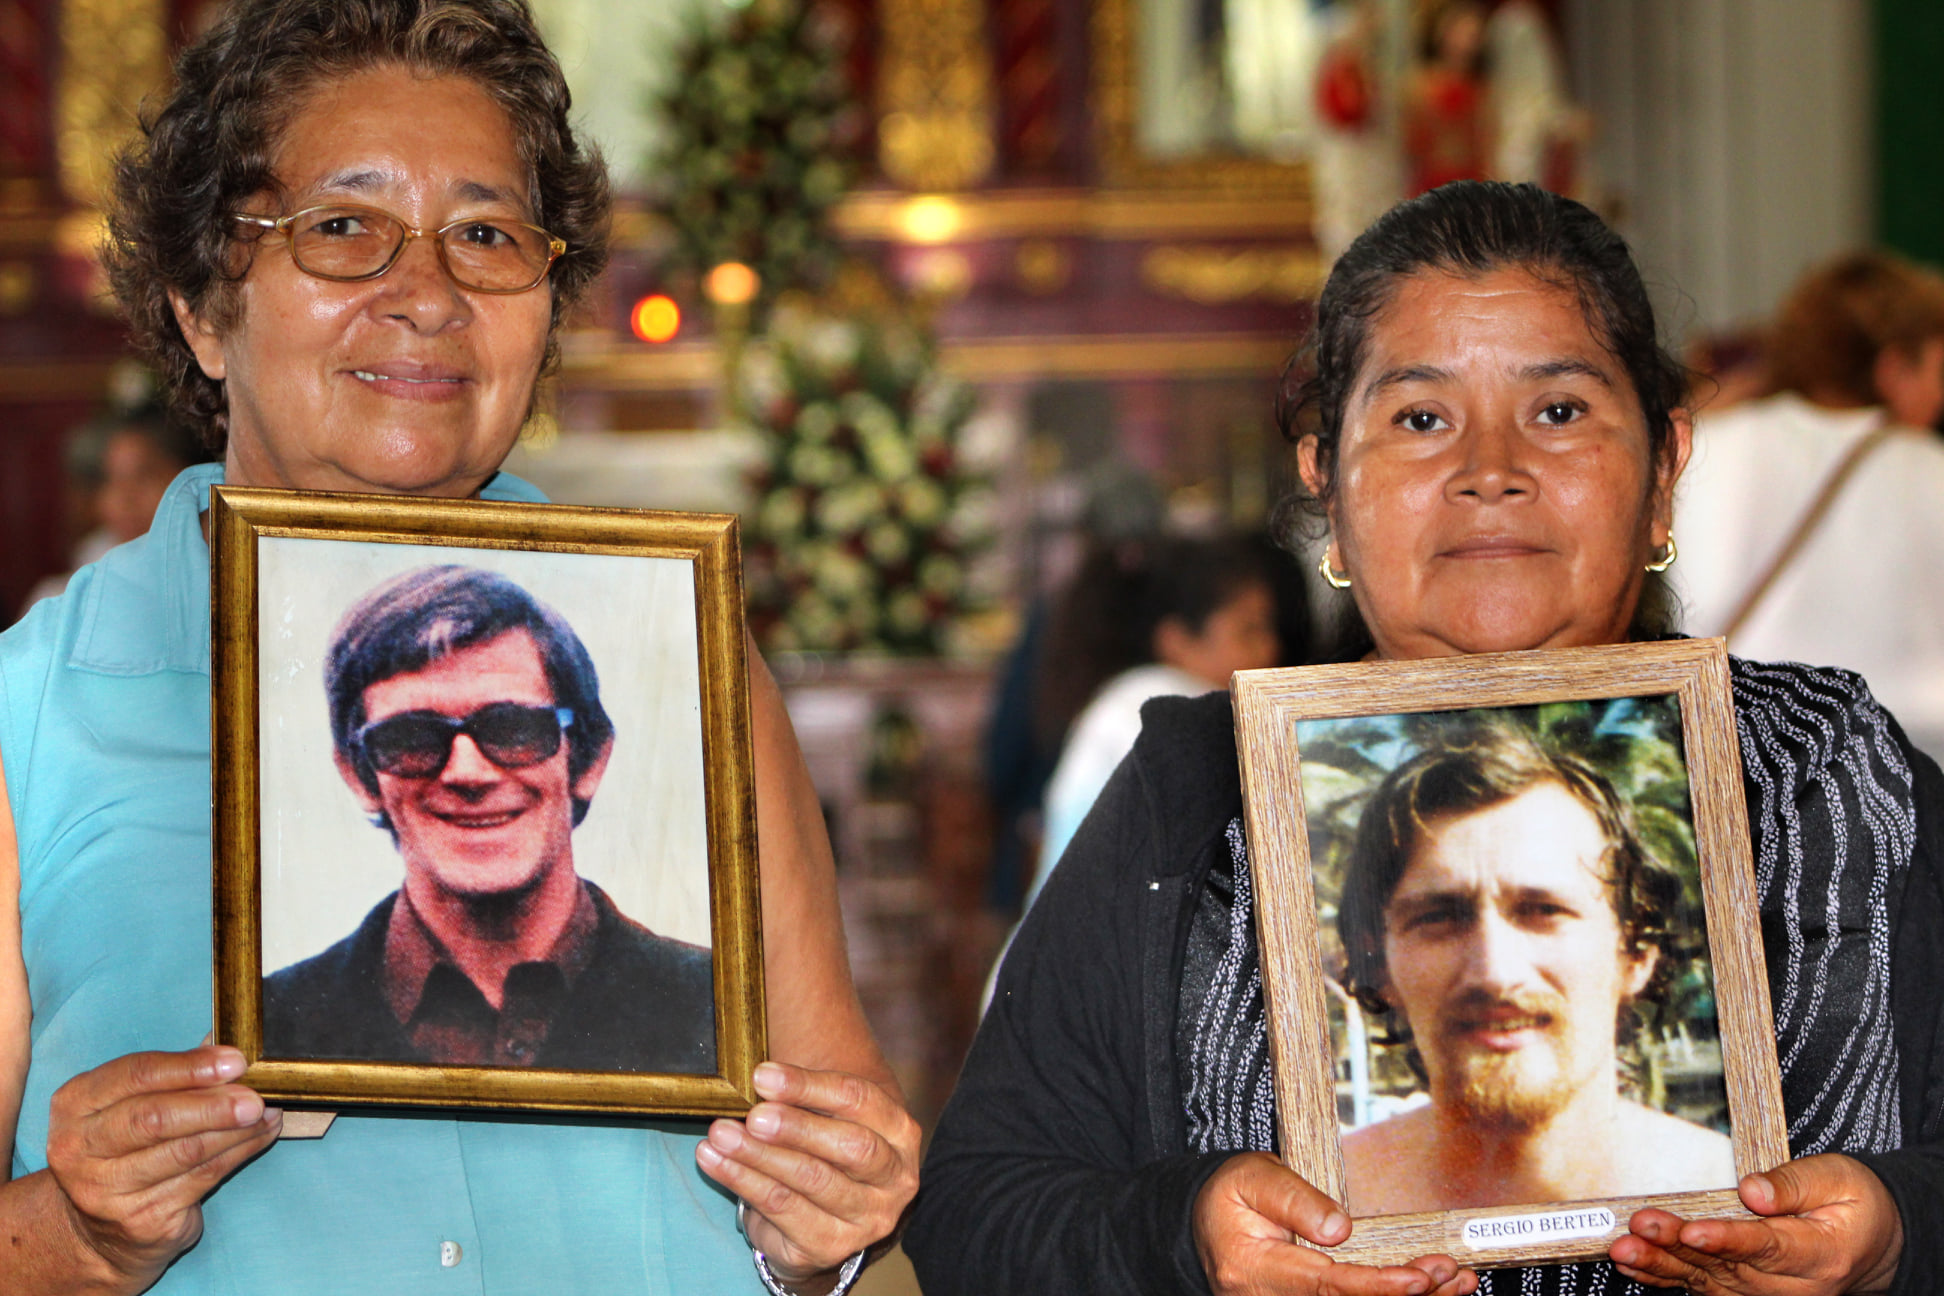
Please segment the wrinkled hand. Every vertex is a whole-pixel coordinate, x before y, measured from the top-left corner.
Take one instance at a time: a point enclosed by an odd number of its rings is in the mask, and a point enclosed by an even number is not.
[[[746,1228],[752,1245],[763,1252],[779,1280],[799,1290],[809,1279],[837,1268],[852,1255],[892,1234],[916,1191],[920,1131],[901,1104],[880,1086],[856,1075],[765,1061],[755,1072],[755,1088],[764,1099],[741,1121],[717,1120],[696,1152],[701,1170],[747,1203]]]
[[[1901,1218],[1886,1188],[1868,1168],[1845,1155],[1820,1155],[1788,1163],[1771,1172],[1742,1178],[1739,1198],[1760,1220],[1684,1220],[1663,1210],[1642,1210],[1632,1217],[1629,1236],[1616,1240],[1608,1252],[1621,1272],[1646,1284],[1744,1296],[1833,1296],[1837,1293],[1887,1291],[1895,1276],[1903,1244]]]
[[[70,1079],[52,1097],[47,1151],[50,1171],[66,1200],[77,1237],[121,1277],[155,1276],[200,1237],[202,1226],[200,1203],[223,1179],[277,1139],[282,1112],[267,1108],[256,1092],[232,1082],[244,1072],[244,1057],[234,1048],[206,1046],[186,1052],[146,1052],[124,1056]]]
[[[1246,1153],[1230,1159],[1202,1186],[1193,1211],[1193,1227],[1200,1259],[1216,1296],[1312,1296],[1466,1296],[1477,1289],[1477,1276],[1448,1256],[1427,1256],[1400,1266],[1376,1267],[1340,1262],[1306,1244],[1334,1246],[1351,1236],[1351,1220],[1335,1202],[1265,1153]]]

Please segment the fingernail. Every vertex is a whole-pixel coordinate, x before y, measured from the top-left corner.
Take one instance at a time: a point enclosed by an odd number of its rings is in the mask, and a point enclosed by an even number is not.
[[[283,1121],[284,1113],[282,1109],[271,1107],[266,1107],[263,1116],[264,1122],[273,1127],[280,1127]]]
[[[237,1126],[241,1127],[254,1124],[264,1116],[264,1106],[260,1098],[253,1093],[234,1098],[232,1105],[233,1118]]]
[[[222,1048],[217,1051],[211,1069],[216,1079],[226,1082],[231,1081],[242,1075],[245,1069],[245,1060],[240,1051],[230,1048]]]
[[[734,1152],[742,1144],[744,1137],[742,1129],[733,1123],[724,1122],[712,1127],[709,1134],[709,1141],[725,1153]]]
[[[709,1142],[706,1140],[697,1145],[696,1155],[699,1163],[707,1167],[719,1166],[723,1160],[722,1154]]]
[[[758,1090],[766,1096],[773,1096],[785,1084],[786,1074],[782,1068],[771,1063],[765,1062],[757,1067],[754,1073],[754,1082]]]
[[[775,1136],[780,1129],[780,1115],[770,1107],[759,1106],[753,1109],[746,1119],[747,1127],[755,1133],[766,1138]]]
[[[1350,1224],[1348,1217],[1339,1211],[1333,1211],[1325,1217],[1320,1226],[1320,1231],[1325,1238],[1337,1239],[1343,1236],[1348,1231]]]

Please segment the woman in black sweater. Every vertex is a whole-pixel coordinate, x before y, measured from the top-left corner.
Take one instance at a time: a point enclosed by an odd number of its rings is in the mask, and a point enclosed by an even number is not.
[[[1740,1185],[1752,1220],[1694,1222],[1642,1211],[1603,1262],[1478,1274],[1444,1255],[1379,1270],[1328,1259],[1352,1225],[1337,1205],[1272,1159],[1274,1118],[1230,714],[1225,697],[1151,703],[1142,740],[1110,783],[1015,942],[957,1091],[934,1139],[906,1245],[930,1296],[999,1291],[1275,1292],[1458,1296],[1471,1292],[1625,1293],[1649,1285],[1756,1294],[1935,1290],[1944,1219],[1944,1043],[1939,1040],[1944,779],[1851,674],[1735,662],[1732,674],[1793,1162]],[[1667,634],[1669,601],[1656,574],[1675,556],[1669,524],[1674,487],[1690,447],[1683,373],[1659,345],[1648,300],[1624,243],[1582,206],[1529,187],[1463,182],[1398,207],[1339,260],[1320,303],[1310,377],[1286,420],[1313,505],[1331,529],[1323,563],[1355,602],[1353,655],[1392,659],[1622,642]]]

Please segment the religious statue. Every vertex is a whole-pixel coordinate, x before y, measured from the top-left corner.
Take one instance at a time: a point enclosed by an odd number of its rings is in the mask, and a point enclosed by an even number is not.
[[[1332,260],[1376,217],[1403,197],[1401,168],[1394,131],[1395,113],[1388,108],[1382,53],[1383,21],[1375,0],[1346,0],[1328,11],[1329,24],[1313,80],[1317,129],[1314,157],[1316,184],[1316,236],[1323,255]]]
[[[1489,86],[1484,73],[1486,12],[1476,0],[1436,0],[1422,11],[1418,63],[1407,83],[1403,107],[1403,145],[1409,169],[1409,194],[1419,194],[1454,180],[1487,178],[1491,174],[1493,153]]]
[[[1536,182],[1551,191],[1577,197],[1586,186],[1584,148],[1590,129],[1589,116],[1572,101],[1566,90],[1562,57],[1550,22],[1534,0],[1505,0],[1491,15],[1486,27],[1485,44],[1490,69],[1495,146],[1492,173],[1499,179]]]

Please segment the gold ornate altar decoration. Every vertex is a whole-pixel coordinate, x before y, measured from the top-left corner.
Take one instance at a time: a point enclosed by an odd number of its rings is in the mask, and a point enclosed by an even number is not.
[[[830,213],[835,232],[849,247],[876,261],[891,280],[937,304],[941,361],[971,380],[1075,380],[1260,375],[1287,354],[1326,268],[1313,236],[1312,165],[1305,155],[1268,155],[1215,136],[1188,152],[1156,157],[1142,147],[1142,51],[1155,43],[1141,29],[1150,0],[816,0],[877,28],[854,93],[874,111],[876,168]],[[620,406],[642,408],[721,372],[692,334],[647,352],[626,337],[582,332],[568,347],[566,385],[604,387]],[[625,238],[619,259],[658,257],[651,229]],[[672,290],[648,268],[623,293]],[[1107,304],[1087,299],[1108,287],[1137,297]],[[1079,52],[1061,32],[1083,30],[1089,48]],[[1011,305],[1024,299],[1046,308],[1020,317]]]
[[[113,157],[136,129],[138,107],[167,79],[168,31],[178,0],[0,0],[0,560],[0,624],[12,618],[25,594],[42,576],[69,567],[72,536],[63,448],[69,430],[109,394],[116,363],[126,354],[125,332],[103,296],[95,255],[100,229],[99,209]]]
[[[888,179],[913,190],[963,190],[987,178],[994,163],[992,60],[986,37],[986,6],[979,0],[885,0],[881,8],[880,163]]]
[[[55,100],[55,136],[62,188],[75,203],[98,209],[106,191],[115,156],[135,134],[141,102],[168,82],[168,57],[165,38],[166,0],[68,0],[60,6],[61,74]]]
[[[60,9],[61,72],[53,101],[56,157],[62,191],[75,206],[56,225],[55,241],[58,252],[74,261],[93,263],[106,228],[102,207],[110,185],[115,158],[138,133],[141,104],[168,83],[169,61],[165,32],[167,0],[65,0]],[[91,273],[96,310],[112,310],[104,282]]]
[[[1143,29],[1140,0],[1093,0],[1091,37],[1094,66],[1091,105],[1095,121],[1100,171],[1110,185],[1218,192],[1246,196],[1307,197],[1312,173],[1307,160],[1278,159],[1218,146],[1177,156],[1157,157],[1142,148],[1140,138],[1142,60],[1157,42],[1157,34]]]

